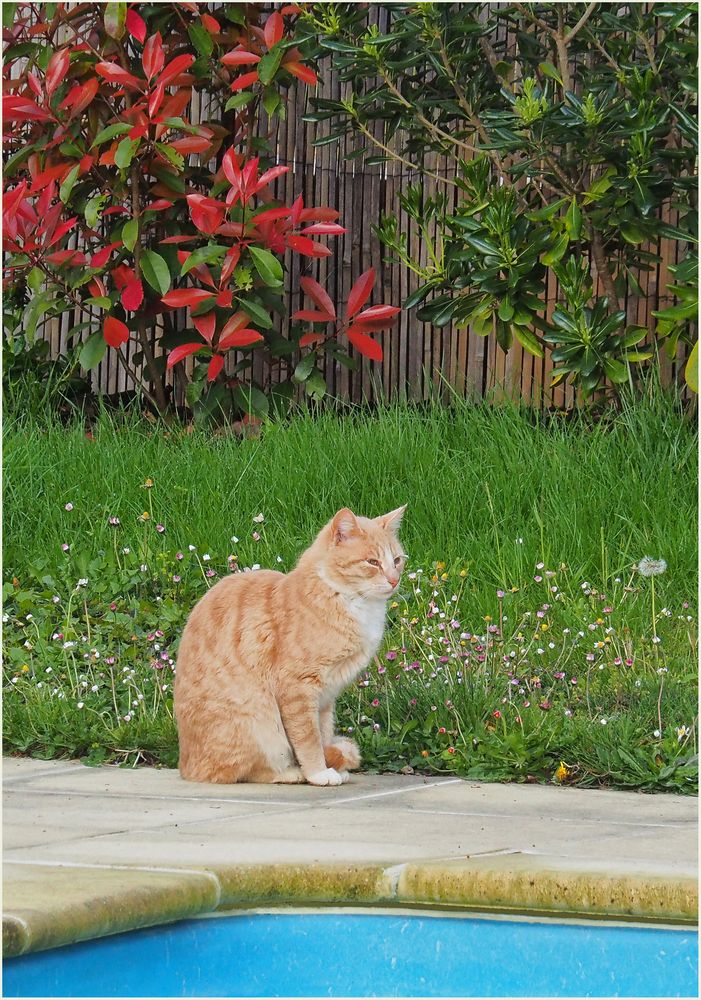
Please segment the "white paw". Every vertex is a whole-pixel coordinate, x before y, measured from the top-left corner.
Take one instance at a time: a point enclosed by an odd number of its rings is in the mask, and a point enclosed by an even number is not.
[[[340,785],[346,780],[348,776],[346,772],[339,772],[332,768],[326,768],[307,777],[307,781],[312,785],[323,786]]]

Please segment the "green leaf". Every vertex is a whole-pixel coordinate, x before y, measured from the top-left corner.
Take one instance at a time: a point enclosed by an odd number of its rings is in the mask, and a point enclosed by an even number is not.
[[[510,321],[514,315],[514,307],[508,297],[503,299],[499,307],[498,313],[499,319],[505,322]]]
[[[35,292],[39,292],[44,283],[44,275],[40,268],[36,267],[33,267],[28,274],[26,279],[28,287]]]
[[[633,244],[639,244],[644,242],[645,236],[643,232],[636,226],[630,223],[624,223],[619,226],[619,230],[626,242]]]
[[[499,255],[499,248],[492,242],[482,237],[473,235],[467,235],[464,241],[484,254],[495,255]]]
[[[623,360],[627,362],[641,362],[649,359],[654,356],[652,351],[634,352],[626,351],[622,356]]]
[[[542,255],[541,261],[546,266],[550,266],[560,260],[564,255],[569,244],[569,235],[563,234],[556,242],[552,248]]]
[[[188,34],[195,48],[201,56],[207,57],[212,54],[214,47],[214,40],[208,31],[200,23],[193,23],[188,26]]]
[[[250,245],[248,249],[253,261],[254,266],[264,284],[271,287],[275,287],[283,284],[283,269],[279,260],[269,251]]]
[[[86,225],[90,228],[95,228],[101,217],[103,206],[110,196],[106,194],[101,194],[93,197],[85,204],[84,214]]]
[[[193,268],[202,264],[208,264],[218,260],[222,256],[226,253],[227,248],[224,246],[212,244],[197,249],[190,254],[183,263],[180,274],[182,276],[188,273]]]
[[[324,377],[318,369],[314,369],[305,383],[305,390],[308,395],[318,400],[322,399],[326,393],[326,382]]]
[[[41,318],[54,304],[53,291],[47,290],[34,297],[31,301],[26,313],[25,327],[24,330],[27,340],[31,343],[34,339],[38,323]]]
[[[137,219],[131,219],[125,223],[122,229],[122,240],[127,250],[133,251],[139,236],[139,224]]]
[[[97,366],[103,358],[106,352],[108,346],[101,330],[94,333],[87,339],[83,345],[79,355],[79,363],[84,369],[89,370]]]
[[[257,327],[261,327],[266,330],[273,327],[273,321],[269,313],[257,303],[250,299],[239,297],[238,300],[241,309],[246,312],[255,323]]]
[[[559,73],[556,68],[552,63],[546,61],[538,64],[538,68],[543,75],[558,82],[562,87],[563,81]]]
[[[14,23],[15,12],[18,4],[14,2],[3,2],[2,7],[2,19],[3,27],[8,30],[12,28]]]
[[[251,91],[242,91],[229,98],[224,109],[226,111],[237,110],[245,106],[253,100],[256,95]]]
[[[267,87],[263,95],[263,105],[265,110],[269,117],[272,117],[282,103],[282,98],[275,88],[271,87]]]
[[[110,309],[112,305],[112,302],[110,298],[106,296],[93,296],[85,299],[83,304],[87,306],[94,306],[99,308]]]
[[[59,191],[59,198],[64,205],[69,199],[74,185],[77,179],[80,169],[80,164],[76,164],[71,170],[61,184]]]
[[[140,144],[140,139],[133,140],[125,137],[119,144],[115,153],[114,161],[117,167],[121,169],[127,169],[130,165],[133,158]]]
[[[557,214],[562,207],[567,203],[567,199],[562,198],[538,210],[530,211],[526,213],[526,217],[532,221],[547,221]]]
[[[627,367],[623,362],[610,358],[603,361],[604,370],[608,378],[615,383],[622,383],[628,380],[628,371]]]
[[[118,40],[124,35],[127,9],[127,2],[110,2],[105,5],[104,20],[104,24],[105,30],[108,36]]]
[[[233,392],[234,400],[238,407],[248,413],[261,418],[267,417],[269,410],[269,401],[266,395],[259,389],[253,386],[236,386]]]
[[[168,187],[172,190],[180,194],[185,194],[187,189],[185,181],[162,164],[152,163],[149,168],[154,175]]]
[[[295,368],[294,377],[295,381],[302,383],[306,381],[309,377],[316,364],[317,358],[316,352],[312,351],[301,359]]]
[[[156,142],[155,146],[176,169],[176,170],[181,171],[184,166],[184,157],[176,150],[172,148],[168,143]]]
[[[417,305],[426,298],[426,296],[430,293],[432,286],[430,285],[424,285],[416,290],[407,297],[403,304],[403,308],[406,310],[410,309]]]
[[[686,382],[689,387],[694,393],[698,394],[698,342],[696,342],[692,350],[685,367],[684,376]]]
[[[153,250],[145,250],[141,258],[141,271],[143,276],[150,286],[163,297],[169,291],[171,282],[169,269],[165,260]]]
[[[120,135],[123,135],[132,130],[133,125],[126,123],[117,123],[109,126],[100,131],[91,144],[91,149]]]
[[[269,52],[262,56],[257,66],[257,70],[259,78],[264,85],[268,85],[274,77],[280,65],[284,53],[279,44],[273,47]]]
[[[513,324],[511,328],[514,336],[527,352],[539,358],[544,358],[544,351],[533,332],[526,328]]]
[[[571,240],[578,240],[581,234],[582,220],[582,213],[578,203],[574,196],[565,217],[565,225],[568,233]]]

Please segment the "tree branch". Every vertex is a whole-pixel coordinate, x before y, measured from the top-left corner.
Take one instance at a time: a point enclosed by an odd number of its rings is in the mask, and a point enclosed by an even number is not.
[[[587,7],[583,14],[575,25],[567,34],[565,38],[565,43],[569,44],[588,20],[598,5],[598,2],[591,2]]]

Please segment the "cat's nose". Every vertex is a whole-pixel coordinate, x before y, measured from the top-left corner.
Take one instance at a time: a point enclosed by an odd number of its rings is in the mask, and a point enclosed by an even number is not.
[[[387,579],[389,583],[392,587],[396,586],[399,580],[398,576],[391,575],[393,576],[388,576]]]

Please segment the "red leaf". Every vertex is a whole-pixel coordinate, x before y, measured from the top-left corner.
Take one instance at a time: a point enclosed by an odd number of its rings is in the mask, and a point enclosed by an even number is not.
[[[166,365],[167,369],[171,368],[180,361],[190,355],[204,348],[205,345],[198,343],[189,343],[177,347],[169,354]]]
[[[118,348],[129,339],[129,332],[128,328],[124,323],[112,316],[109,316],[104,320],[103,331],[104,338],[108,345],[115,348]]]
[[[277,208],[267,209],[259,213],[252,218],[251,222],[257,226],[260,222],[268,222],[284,218],[290,215],[290,208],[283,206]]]
[[[347,232],[347,229],[335,223],[317,223],[300,231],[306,235],[340,235]]]
[[[287,236],[287,245],[292,249],[305,256],[320,258],[332,255],[331,249],[323,245],[317,243],[307,237],[301,236]]]
[[[303,277],[300,281],[300,285],[304,293],[309,296],[312,300],[320,309],[324,313],[332,318],[336,317],[335,308],[326,290],[316,281],[310,277]]]
[[[160,112],[162,118],[175,117],[180,117],[191,100],[192,94],[192,87],[183,87],[173,95],[167,99]]]
[[[191,317],[193,325],[210,345],[212,342],[216,326],[216,316],[213,310],[203,315]]]
[[[110,274],[116,288],[120,290],[124,289],[128,283],[135,279],[135,275],[133,270],[125,264],[120,264],[111,269]]]
[[[161,73],[158,82],[167,85],[171,82],[178,76],[189,68],[195,60],[194,55],[188,54],[175,57]]]
[[[275,45],[280,42],[283,36],[284,28],[283,18],[279,12],[274,12],[268,18],[264,27],[264,37],[266,46],[270,49]]]
[[[220,62],[228,66],[237,66],[251,64],[257,64],[260,60],[260,56],[239,47],[233,50],[221,57]]]
[[[231,91],[234,92],[245,89],[249,86],[258,81],[258,75],[256,71],[243,74],[234,81],[231,85]]]
[[[188,155],[192,153],[198,153],[204,151],[211,147],[211,140],[207,138],[195,136],[188,136],[170,143],[170,147],[182,155]]]
[[[240,347],[249,346],[264,339],[262,335],[256,330],[246,328],[238,330],[221,339],[218,345],[218,350],[226,350],[235,347]]]
[[[165,85],[162,83],[158,83],[150,94],[148,104],[148,115],[152,120],[161,106],[165,95]]]
[[[262,174],[256,183],[254,191],[256,192],[260,190],[279,176],[280,176],[290,171],[290,167],[279,165],[269,169]]]
[[[90,265],[93,268],[100,268],[104,266],[108,260],[114,248],[122,245],[122,241],[117,241],[107,245],[107,246],[96,252],[91,258]]]
[[[88,289],[93,296],[107,296],[106,287],[101,278],[96,277],[88,284]]]
[[[225,337],[234,332],[245,327],[250,320],[250,316],[243,311],[239,310],[231,316],[222,329],[219,337]]]
[[[167,293],[161,300],[164,304],[173,308],[179,308],[197,305],[212,297],[212,293],[203,289],[187,288],[182,289],[177,289]]]
[[[160,32],[156,32],[156,34],[149,37],[144,46],[142,57],[142,65],[146,76],[149,81],[160,72],[164,65],[165,60],[165,56],[162,45],[162,38]]]
[[[382,331],[390,327],[394,324],[396,317],[377,320],[361,320],[357,317],[353,326],[363,332],[369,333]]]
[[[241,248],[238,246],[234,246],[227,252],[225,260],[222,266],[220,280],[220,286],[223,287],[226,285],[238,264],[241,256]]]
[[[146,23],[141,17],[132,7],[127,10],[125,25],[128,33],[139,41],[143,45],[146,37],[147,29]]]
[[[282,7],[280,11],[281,15],[288,15],[297,14],[301,13],[301,8],[296,4],[287,4]]]
[[[340,213],[336,210],[325,206],[302,208],[299,214],[299,221],[305,222],[310,221],[332,222],[338,219]]]
[[[231,290],[224,290],[219,293],[216,299],[216,305],[222,308],[231,308],[233,296]]]
[[[316,74],[312,69],[297,61],[291,61],[287,62],[283,62],[283,68],[303,82],[313,86],[317,85],[318,79]]]
[[[223,221],[226,211],[225,203],[197,194],[191,194],[186,198],[192,220],[196,227],[205,233],[212,234]]]
[[[111,83],[118,84],[137,89],[141,89],[142,85],[141,81],[116,63],[102,61],[96,64],[95,68],[95,72]]]
[[[300,336],[299,343],[300,347],[308,346],[315,343],[325,340],[323,333],[316,332],[318,333],[310,332]]]
[[[70,60],[70,53],[68,49],[62,49],[53,54],[49,61],[46,72],[46,92],[49,97],[53,94],[60,85],[68,72]]]
[[[319,312],[312,310],[297,310],[292,316],[292,320],[302,320],[310,322],[328,322],[334,319],[334,316],[325,312]]]
[[[44,259],[48,262],[57,265],[65,265],[70,263],[72,267],[87,263],[83,253],[73,249],[65,249],[47,255]]]
[[[200,238],[197,236],[177,235],[175,236],[167,237],[159,241],[164,244],[176,244],[193,242],[195,240]]]
[[[359,323],[390,319],[398,314],[401,310],[400,308],[387,305],[377,305],[372,307],[357,315],[356,322]],[[349,310],[348,316],[352,315]]]
[[[50,120],[53,116],[48,112],[41,108],[34,102],[26,98],[13,95],[7,95],[2,102],[2,118],[3,122],[21,121],[45,121]]]
[[[359,331],[355,325],[347,330],[347,337],[350,342],[358,351],[361,355],[375,361],[383,361],[383,351],[381,345],[379,344],[366,334]]]
[[[144,211],[156,211],[165,210],[173,206],[173,202],[162,198],[161,199],[157,199],[150,203],[144,206]]]
[[[127,284],[122,293],[121,302],[124,308],[129,311],[135,311],[142,304],[144,297],[144,292],[142,283],[140,279],[136,278]]]
[[[94,99],[100,86],[100,82],[95,76],[84,83],[73,86],[59,106],[60,109],[70,109],[70,117],[73,117],[83,111]]]
[[[212,358],[208,366],[207,377],[208,382],[214,381],[221,371],[224,365],[225,359],[221,354],[215,354]]]
[[[201,13],[200,17],[201,19],[201,23],[210,34],[215,34],[220,33],[221,27],[218,21],[210,15],[206,13]]]
[[[147,135],[148,131],[148,126],[144,124],[135,125],[127,134],[127,137],[133,140],[136,139],[142,138]]]
[[[366,271],[357,279],[352,288],[349,295],[347,307],[347,318],[351,318],[365,303],[369,297],[375,282],[376,275],[373,267]]]

